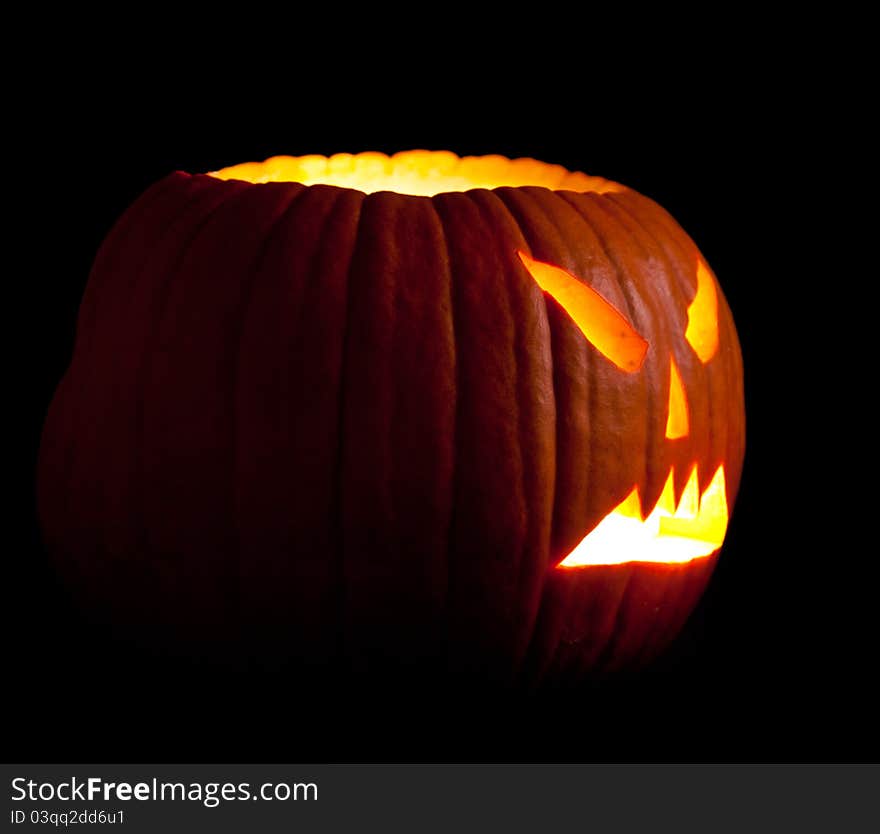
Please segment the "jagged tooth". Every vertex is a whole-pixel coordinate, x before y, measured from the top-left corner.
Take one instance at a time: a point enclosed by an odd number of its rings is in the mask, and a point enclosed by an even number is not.
[[[709,485],[701,496],[700,511],[700,519],[715,520],[721,534],[716,533],[719,546],[724,537],[729,518],[728,502],[726,492],[726,480],[723,463],[717,469]],[[723,518],[723,525],[719,522]]]
[[[661,512],[667,513],[673,515],[676,509],[676,504],[674,492],[674,470],[670,468],[670,471],[661,494],[654,508],[651,509],[653,513],[658,507]]]
[[[649,505],[643,501],[638,518],[643,521],[655,514],[667,515],[671,515],[675,512],[676,500],[674,494],[674,470],[670,469],[668,476],[661,491],[653,505]]]
[[[684,489],[679,499],[674,513],[677,518],[696,518],[699,512],[700,506],[700,496],[697,471],[697,466],[695,465],[692,470]]]
[[[637,485],[632,490],[622,502],[617,506],[613,512],[629,518],[637,519],[639,521],[643,521],[645,517],[642,511],[641,504],[640,495]]]

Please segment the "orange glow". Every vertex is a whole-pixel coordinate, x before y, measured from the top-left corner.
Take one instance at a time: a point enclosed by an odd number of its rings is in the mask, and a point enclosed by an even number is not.
[[[700,497],[697,470],[694,466],[677,507],[674,500],[673,471],[669,475],[660,498],[647,518],[643,519],[637,487],[581,541],[558,567],[565,568],[621,564],[631,562],[684,563],[710,555],[722,546],[728,523],[728,509],[723,465],[718,468],[708,487]]]
[[[505,186],[541,186],[556,190],[604,193],[624,190],[622,186],[606,180],[527,158],[511,160],[499,155],[461,158],[451,152],[415,150],[401,152],[390,156],[375,152],[355,154],[341,153],[330,156],[310,155],[300,157],[276,156],[261,162],[250,162],[232,166],[210,173],[215,177],[226,180],[237,179],[255,183],[278,182],[298,182],[308,186],[322,184],[355,189],[365,192],[390,191],[411,195],[432,196],[439,193],[484,188],[490,189]]]
[[[718,303],[716,286],[712,275],[702,260],[698,258],[697,265],[697,293],[688,308],[688,323],[685,336],[688,342],[697,354],[703,364],[708,363],[717,351],[719,342],[718,329]]]
[[[563,307],[585,336],[604,356],[625,372],[634,372],[640,369],[649,345],[633,328],[620,312],[593,289],[562,268],[534,260],[523,252],[518,250],[519,258],[542,290],[548,293]]]
[[[677,439],[688,436],[689,431],[689,423],[687,399],[685,389],[675,361],[671,356],[670,365],[670,380],[667,425],[665,435],[667,439]]]

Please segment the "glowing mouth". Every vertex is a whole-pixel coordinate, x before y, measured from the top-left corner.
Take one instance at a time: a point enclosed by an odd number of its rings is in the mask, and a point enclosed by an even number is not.
[[[677,506],[674,499],[673,474],[671,469],[660,498],[647,518],[643,519],[637,487],[588,534],[557,567],[564,568],[620,564],[629,562],[684,563],[709,555],[721,547],[729,521],[723,464],[718,469],[705,491],[700,496],[697,469],[693,469]]]

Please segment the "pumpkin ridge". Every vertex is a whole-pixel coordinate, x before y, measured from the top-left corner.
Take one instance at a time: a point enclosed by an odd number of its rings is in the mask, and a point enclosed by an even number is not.
[[[736,367],[732,371],[720,357],[716,356],[706,365],[701,363],[699,372],[704,383],[694,390],[706,390],[707,404],[704,419],[696,422],[706,427],[706,439],[699,449],[694,450],[695,457],[708,463],[698,472],[700,489],[704,491],[721,461],[735,461],[742,451],[732,451],[726,435],[730,432],[732,424],[724,415],[738,395],[730,389],[730,379],[736,379]],[[695,296],[697,284],[695,269],[682,269],[682,264],[696,264],[697,257],[709,266],[694,242],[668,212],[649,198],[635,193],[627,195],[626,201],[614,199],[615,203],[629,205],[629,211],[641,220],[642,224],[657,229],[656,236],[667,252],[679,252],[681,257],[669,256],[676,269],[677,284],[684,287],[686,303],[690,304]],[[713,279],[718,299],[718,325],[720,330],[724,321],[732,317],[721,287],[713,273]],[[728,505],[732,506],[737,490],[729,488],[736,480],[726,466],[724,475],[728,483]],[[727,344],[734,346],[731,352],[734,362],[738,362],[739,346],[734,327],[730,327],[727,337],[734,336]],[[719,436],[719,423],[725,432],[725,437]],[[745,422],[741,413],[739,425]]]
[[[294,185],[287,187],[289,192],[276,209],[276,215],[264,231],[261,241],[246,273],[248,277],[239,297],[239,314],[235,335],[229,340],[233,346],[230,350],[232,368],[229,389],[230,438],[229,455],[231,469],[230,570],[227,577],[228,583],[229,606],[233,613],[231,619],[238,621],[239,632],[244,623],[242,583],[243,571],[242,528],[239,467],[241,421],[239,400],[240,386],[243,375],[243,341],[249,317],[252,311],[254,296],[269,249],[276,239],[279,229],[285,225],[292,208],[305,191],[304,187]]]
[[[662,634],[658,635],[652,654],[649,659],[654,657],[680,633],[695,611],[700,599],[707,587],[712,576],[720,554],[720,550],[704,560],[698,571],[688,572],[680,586],[680,591],[678,596],[674,601],[676,616],[668,619],[666,628]]]
[[[516,376],[512,375],[513,312],[505,285],[517,240],[488,222],[481,202],[490,191],[438,195],[433,200],[444,221],[450,254],[450,264],[455,282],[458,344],[458,412],[456,450],[457,486],[452,529],[449,596],[451,643],[463,649],[465,667],[483,668],[487,657],[506,658],[521,638],[515,618],[518,565],[524,551],[527,505],[522,489],[522,452],[520,448]],[[503,240],[510,242],[510,253],[504,252]],[[476,643],[469,637],[473,632],[481,636]]]
[[[522,395],[522,364],[518,349],[519,345],[519,336],[516,317],[513,310],[513,300],[508,277],[503,275],[506,304],[511,323],[511,348],[510,359],[512,364],[516,395],[514,413],[516,444],[518,459],[519,491],[524,503],[524,524],[519,543],[519,551],[515,557],[516,570],[514,606],[518,608],[522,593],[524,566],[527,556],[526,549],[531,527],[531,516],[528,505],[528,492],[525,469],[526,464],[523,452],[524,435],[521,403],[524,399]],[[495,227],[494,219],[481,199],[483,195],[492,193],[482,189],[465,192],[465,197],[475,205],[480,216],[488,228],[494,231]],[[519,665],[519,658],[515,658],[514,664]]]
[[[559,552],[556,536],[560,512],[560,479],[563,475],[559,454],[563,444],[560,435],[562,428],[560,420],[561,408],[558,374],[562,372],[560,361],[565,345],[555,316],[551,317],[549,301],[546,294],[541,292],[545,318],[548,330],[551,367],[551,388],[553,395],[555,422],[554,496],[550,510],[551,516],[545,568],[539,577],[540,593],[527,648],[521,665],[520,679],[528,685],[536,685],[551,667],[560,643],[559,621],[552,616],[558,604],[551,592],[553,562],[563,559],[564,553]],[[513,216],[533,256],[551,259],[544,251],[547,247],[547,231],[539,226],[547,223],[556,234],[556,248],[569,250],[568,237],[544,202],[559,199],[558,193],[537,187],[500,188],[495,192]],[[595,348],[584,341],[583,355],[588,367],[592,366]],[[587,469],[592,458],[596,434],[587,432]],[[588,391],[596,385],[595,373],[586,374]],[[567,202],[559,201],[572,211]]]
[[[277,246],[269,249],[251,301],[252,313],[245,325],[241,353],[245,369],[238,397],[238,414],[244,430],[239,436],[242,464],[238,471],[237,500],[246,523],[247,560],[242,562],[242,596],[251,615],[243,630],[257,629],[266,656],[289,651],[291,645],[308,660],[318,656],[339,658],[336,642],[339,636],[336,591],[341,581],[337,569],[339,563],[331,539],[337,528],[331,501],[340,433],[334,420],[338,410],[347,264],[354,237],[354,205],[364,198],[360,194],[324,187],[306,189],[291,207]]]
[[[605,257],[614,268],[616,275],[616,282],[622,293],[627,305],[626,316],[630,325],[639,333],[648,329],[634,317],[634,310],[636,306],[633,296],[633,287],[626,270],[621,266],[619,258],[614,250],[608,243],[605,234],[600,231],[590,211],[594,204],[601,201],[590,199],[597,195],[590,193],[573,193],[559,192],[560,197],[572,205],[592,231],[602,250]],[[583,202],[578,198],[586,198]]]
[[[554,414],[554,427],[553,496],[551,502],[545,565],[539,576],[538,602],[531,625],[529,642],[524,655],[523,672],[532,665],[536,649],[536,642],[541,636],[539,625],[542,609],[546,604],[546,588],[550,571],[556,558],[555,544],[559,511],[559,480],[562,474],[559,457],[559,450],[561,446],[560,405],[557,353],[561,349],[558,328],[553,326],[550,317],[549,305],[546,293],[541,292],[544,316],[549,336],[550,374],[550,388],[552,393]],[[542,203],[542,199],[555,199],[556,192],[536,187],[524,187],[515,189],[499,189],[495,192],[513,218],[530,251],[534,252],[540,239],[532,234],[531,223],[524,223],[530,207],[556,231],[560,246],[567,248],[566,236],[552,215]]]
[[[519,655],[516,659],[517,672],[521,669],[533,640],[549,565],[553,531],[556,482],[558,471],[558,420],[556,395],[554,385],[554,359],[546,299],[541,292],[540,311],[548,338],[547,346],[549,385],[553,418],[552,432],[553,454],[547,464],[553,468],[549,488],[542,491],[544,506],[539,514],[529,500],[534,489],[528,480],[530,463],[523,451],[534,445],[534,439],[524,423],[521,409],[517,408],[517,431],[521,460],[521,490],[526,502],[526,521],[523,538],[523,550],[519,559],[517,579],[517,600],[521,609],[523,605],[527,606],[527,626],[524,626]],[[528,402],[530,390],[542,382],[534,379],[527,360],[534,347],[531,337],[518,332],[517,324],[522,321],[522,315],[513,315],[514,330],[513,345],[517,398],[521,402]],[[479,193],[486,204],[483,210],[489,224],[497,225],[497,217],[488,214],[490,204],[496,206],[507,217],[516,236],[523,242],[527,242],[525,231],[501,194],[496,190]],[[511,267],[506,270],[505,282],[510,300],[515,299],[517,286],[522,283],[519,259],[511,254]],[[529,544],[541,532],[537,524],[546,512],[545,531],[540,536],[540,564],[532,565],[527,557],[532,549]],[[527,284],[531,293],[535,291],[530,280]]]
[[[684,372],[685,389],[688,393],[688,407],[691,417],[687,443],[690,458],[694,460],[709,460],[712,446],[713,423],[712,396],[706,395],[704,409],[702,393],[705,388],[709,392],[706,381],[709,370],[701,363],[695,363],[690,346],[682,353],[682,340],[672,338],[672,345],[679,345],[679,353],[674,357],[680,372]],[[642,196],[640,200],[631,194],[625,199],[618,199],[613,195],[609,195],[609,202],[613,204],[633,222],[655,244],[658,254],[667,264],[668,275],[673,278],[671,289],[676,294],[678,302],[685,311],[693,298],[695,281],[682,266],[690,257],[667,230],[661,226],[657,228],[629,203],[635,203],[645,209],[654,209],[657,205]],[[691,466],[676,466],[674,489],[675,501],[679,500],[686,483]],[[714,463],[709,466],[704,466],[698,474],[700,479],[700,492],[704,491],[716,468]]]
[[[648,428],[644,418],[639,422],[631,421],[629,416],[635,406],[638,414],[644,410],[649,397],[645,373],[654,361],[650,340],[644,368],[630,380],[631,389],[626,395],[627,403],[622,403],[617,391],[617,383],[603,379],[603,367],[608,363],[594,351],[589,351],[591,362],[590,389],[590,439],[592,460],[598,467],[608,455],[601,429],[613,433],[623,426],[631,439],[636,429],[641,428],[641,435],[630,440],[630,447],[638,450],[639,457],[646,446]],[[558,196],[570,207],[578,221],[589,235],[603,262],[590,268],[597,273],[607,272],[606,278],[623,302],[630,324],[640,333],[650,333],[649,322],[635,320],[633,313],[633,288],[605,233],[600,233],[595,218],[590,216],[594,195],[560,192]],[[614,502],[606,503],[610,496],[602,496],[602,504],[598,505],[592,494],[599,480],[591,471],[588,499],[591,514],[595,515],[597,509],[609,510],[624,498],[624,492],[614,496]],[[634,484],[639,484],[646,470],[643,462],[629,468],[626,480],[628,490]]]
[[[145,470],[143,445],[144,431],[144,390],[159,333],[162,316],[167,305],[168,289],[177,274],[189,246],[199,235],[214,216],[235,197],[244,193],[244,189],[235,187],[218,191],[205,179],[201,183],[203,189],[184,201],[174,222],[162,226],[162,232],[152,250],[161,259],[161,253],[171,246],[169,263],[159,276],[150,273],[157,267],[152,258],[142,263],[136,278],[140,286],[159,284],[152,294],[157,300],[151,317],[144,322],[143,336],[131,353],[131,362],[135,369],[130,393],[134,400],[131,409],[131,420],[127,429],[133,440],[129,447],[129,465],[131,473],[131,483],[135,485],[131,493],[132,513],[128,523],[131,539],[140,543],[149,541],[143,503],[143,474]],[[129,573],[128,562],[117,555],[106,568],[111,571],[124,570],[127,582],[136,581]],[[151,566],[147,576],[140,576],[141,580],[161,585],[161,570]],[[175,235],[181,233],[185,236],[182,244],[176,245]],[[194,203],[199,205],[194,223],[191,216]],[[163,561],[163,554],[157,554],[157,564]],[[106,546],[106,533],[99,538]],[[111,449],[106,448],[103,455],[110,455]],[[117,274],[119,266],[112,271]]]
[[[455,404],[452,413],[451,442],[452,451],[449,489],[450,511],[445,534],[446,544],[446,568],[443,598],[439,613],[441,618],[443,637],[446,638],[449,628],[449,609],[451,566],[454,553],[451,547],[456,516],[456,510],[458,494],[457,481],[459,469],[458,460],[458,440],[460,413],[460,366],[458,352],[458,323],[456,283],[453,279],[451,264],[451,255],[446,224],[433,195],[430,202],[443,242],[443,264],[448,286],[449,294],[450,327],[452,335],[452,351]],[[442,643],[446,645],[445,638]]]
[[[663,566],[667,570],[657,571],[653,565],[646,569],[652,580],[650,593],[646,593],[644,577],[635,580],[636,590],[625,596],[626,603],[630,603],[629,596],[636,596],[638,605],[649,610],[656,609],[662,610],[676,595],[681,593],[681,582],[677,581],[681,573],[675,565]],[[638,662],[639,658],[647,656],[653,651],[656,642],[666,638],[665,629],[653,628],[634,650],[628,646],[617,656],[606,661],[605,670],[612,673],[616,666]],[[616,629],[622,625],[622,634],[626,635],[631,613],[628,608],[622,608],[623,615],[615,625]],[[636,567],[633,572],[634,577],[640,568]]]
[[[527,544],[530,538],[531,520],[528,503],[529,493],[526,477],[526,461],[523,452],[524,437],[522,407],[522,363],[518,348],[519,336],[513,298],[507,275],[498,276],[503,283],[505,307],[510,323],[510,360],[515,393],[512,418],[515,426],[517,464],[516,468],[519,478],[518,492],[523,504],[523,521],[518,543],[518,552],[511,558],[516,567],[516,575],[513,584],[515,591],[510,604],[517,614],[521,600],[525,562],[527,558]],[[492,195],[491,191],[484,189],[475,189],[464,193],[464,197],[475,206],[478,214],[489,232],[487,245],[498,249],[499,258],[503,261],[500,243],[497,239],[495,219],[483,199],[485,195]],[[515,668],[519,665],[521,654],[519,647],[519,640],[514,640],[514,654],[512,661]]]
[[[622,588],[615,601],[613,622],[608,632],[609,636],[606,640],[601,650],[595,658],[591,659],[590,666],[598,670],[599,674],[607,673],[610,664],[615,658],[615,654],[622,640],[622,627],[625,621],[627,604],[633,587],[636,574],[639,569],[638,563],[627,564],[627,574]]]
[[[742,402],[742,393],[731,389],[731,384],[742,378],[741,355],[731,312],[720,284],[699,249],[677,222],[667,211],[642,195],[631,195],[629,200],[640,215],[648,209],[652,209],[648,215],[664,232],[662,239],[682,253],[682,262],[694,262],[698,257],[710,270],[718,299],[718,320],[719,334],[726,320],[729,355],[724,358],[716,355],[707,365],[701,365],[708,401],[705,423],[708,435],[705,449],[698,450],[697,455],[710,464],[699,471],[700,490],[704,490],[718,465],[723,461],[740,460],[743,450],[730,447],[735,433],[744,426],[744,415],[741,410],[736,423],[724,418],[732,402]],[[729,507],[733,506],[739,476],[725,467]],[[697,280],[695,272],[686,273],[687,299],[689,305],[696,294]],[[740,448],[745,441],[740,437]],[[725,436],[719,436],[722,429]]]
[[[608,200],[629,216],[658,246],[667,262],[671,265],[677,291],[684,309],[692,302],[696,291],[696,278],[682,268],[682,264],[690,260],[690,253],[671,232],[674,219],[669,217],[670,223],[661,222],[657,217],[663,217],[658,210],[662,210],[661,206],[643,195],[637,195],[632,192],[623,195],[608,195]],[[645,210],[650,210],[650,216],[644,215]],[[673,255],[673,250],[678,256]]]
[[[361,197],[355,204],[356,216],[352,221],[354,228],[348,256],[348,266],[340,272],[345,276],[345,307],[341,329],[342,343],[340,347],[337,390],[335,458],[332,466],[330,508],[330,548],[332,563],[332,577],[330,583],[334,611],[331,620],[336,626],[331,642],[337,663],[344,663],[346,640],[345,626],[347,587],[345,559],[343,519],[342,476],[344,457],[344,418],[347,398],[346,383],[347,351],[349,335],[351,265],[354,260],[361,234],[361,215],[366,197]],[[335,210],[351,211],[351,207],[343,200],[344,192],[327,190],[334,198],[324,212],[322,225],[312,253],[306,278],[303,282],[302,294],[305,298],[312,287],[319,286],[322,278],[320,270],[325,242],[333,226],[332,220]],[[299,306],[300,323],[307,314],[307,305],[304,300]]]
[[[348,589],[347,584],[344,528],[343,477],[345,434],[345,417],[348,394],[347,389],[351,307],[351,271],[363,239],[364,226],[362,222],[368,195],[364,195],[357,203],[357,215],[353,222],[355,226],[347,268],[342,271],[345,276],[345,310],[343,320],[339,372],[338,378],[337,437],[335,459],[333,466],[331,508],[331,540],[336,580],[336,630],[335,649],[340,663],[345,663],[347,639],[346,621]],[[335,200],[325,219],[321,238],[330,225],[328,220],[339,201]],[[320,244],[315,250],[315,261],[321,249]],[[320,283],[320,274],[313,282]]]
[[[164,285],[143,375],[143,403],[139,412],[141,427],[141,464],[145,486],[141,496],[148,546],[164,558],[163,579],[180,601],[187,633],[195,639],[206,630],[218,629],[228,639],[236,639],[241,624],[236,612],[242,592],[238,586],[242,572],[237,551],[234,472],[235,410],[231,401],[233,374],[241,347],[233,340],[241,329],[242,305],[265,232],[271,227],[290,190],[276,187],[261,193],[242,188],[221,201],[184,246],[174,267],[155,277]],[[193,511],[178,523],[162,524],[181,500],[189,500]],[[200,541],[198,558],[187,559],[186,551],[191,541]]]
[[[149,535],[145,518],[143,491],[145,418],[144,414],[145,400],[144,391],[150,370],[168,297],[167,289],[177,275],[191,244],[219,211],[237,196],[244,194],[245,189],[237,187],[218,192],[206,179],[201,181],[205,189],[187,201],[173,222],[167,224],[153,249],[153,253],[161,253],[172,243],[179,223],[183,227],[184,241],[172,255],[172,265],[155,279],[149,272],[153,266],[152,259],[144,262],[138,273],[139,282],[159,285],[153,295],[158,299],[149,321],[145,323],[143,338],[131,359],[136,369],[130,391],[134,398],[131,414],[130,432],[132,439],[129,449],[130,459],[131,483],[135,485],[130,495],[131,506],[130,537],[148,552]],[[159,584],[157,568],[150,566],[147,581]],[[199,204],[196,223],[189,224],[194,202]],[[124,559],[117,558],[112,569],[128,569]],[[165,554],[156,554],[159,564],[167,558]],[[204,205],[198,199],[204,195]]]
[[[633,292],[650,317],[652,337],[651,348],[652,352],[651,363],[644,368],[646,384],[645,435],[646,446],[644,453],[645,471],[639,494],[643,516],[647,517],[654,508],[661,495],[671,467],[670,448],[664,433],[660,434],[654,427],[666,421],[668,409],[668,394],[670,383],[670,357],[676,340],[672,322],[663,299],[655,296],[642,268],[625,271],[630,278]],[[634,228],[631,221],[627,221],[617,207],[607,199],[591,201],[596,210],[606,218],[610,228],[614,229],[625,238],[627,245],[619,248],[644,262],[658,261],[656,248],[640,237],[638,227]],[[659,374],[663,384],[658,386],[653,375]],[[685,477],[680,482],[684,487]],[[680,489],[675,495],[680,498]]]
[[[558,195],[573,207],[595,239],[605,259],[613,270],[615,282],[625,300],[627,317],[631,326],[639,333],[653,332],[653,310],[651,304],[645,303],[650,315],[650,322],[640,321],[634,314],[640,303],[644,304],[643,296],[614,246],[608,240],[609,228],[601,228],[602,224],[595,212],[602,214],[600,206],[602,195],[562,193]],[[643,487],[647,480],[648,454],[648,439],[651,433],[652,402],[653,398],[646,376],[656,359],[656,347],[653,339],[649,339],[649,347],[642,370],[632,383],[638,386],[641,394],[642,434],[631,444],[640,444],[639,452],[635,457],[644,463],[641,480],[636,479],[636,483]],[[622,424],[627,421],[631,408],[617,414],[618,421]],[[599,393],[598,385],[595,390]]]
[[[505,190],[499,195],[516,219],[532,252],[541,247],[535,245],[541,242],[542,236],[536,231],[532,234],[528,233],[523,225],[527,212],[526,203],[534,207],[544,221],[551,226],[558,236],[558,245],[564,249],[569,249],[568,236],[560,226],[554,214],[543,204],[543,199],[552,200],[562,197],[556,192],[530,187]],[[551,522],[551,545],[554,540],[553,532],[557,524],[558,504],[555,494],[559,491],[558,482],[560,471],[558,454],[560,427],[558,405],[559,405],[558,382],[556,374],[557,361],[557,349],[560,345],[560,335],[557,328],[552,326],[550,319],[550,308],[546,293],[542,292],[551,340],[550,345],[553,370],[552,387],[555,405],[557,410],[556,419],[557,454],[555,469],[557,477],[554,487],[554,499]],[[590,431],[588,439],[589,449],[588,461],[592,461],[596,434]],[[586,362],[592,363],[595,348],[591,345],[585,351]],[[594,373],[587,373],[588,385],[596,382]],[[566,200],[561,203],[572,209]],[[551,558],[555,558],[555,554],[551,552]]]

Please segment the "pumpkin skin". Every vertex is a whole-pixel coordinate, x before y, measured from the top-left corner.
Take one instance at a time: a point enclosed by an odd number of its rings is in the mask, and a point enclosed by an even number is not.
[[[654,506],[672,470],[678,495],[695,464],[702,491],[722,463],[728,504],[733,505],[745,450],[741,355],[731,314],[718,289],[718,350],[704,364],[684,338],[700,255],[690,238],[660,206],[628,188],[596,179],[590,192],[515,185],[425,196],[288,182],[259,183],[177,172],[151,187],[119,220],[97,255],[81,307],[72,362],[53,399],[43,433],[38,476],[39,511],[47,548],[85,609],[124,633],[197,651],[310,658],[334,667],[393,658],[535,685],[642,664],[673,640],[705,588],[718,553],[678,565],[640,562],[560,570],[557,565],[636,486],[645,508]],[[562,308],[532,281],[517,252],[577,275],[621,311],[651,346],[638,373],[624,374],[597,351]],[[689,432],[675,441],[665,436],[672,355],[689,400]]]

